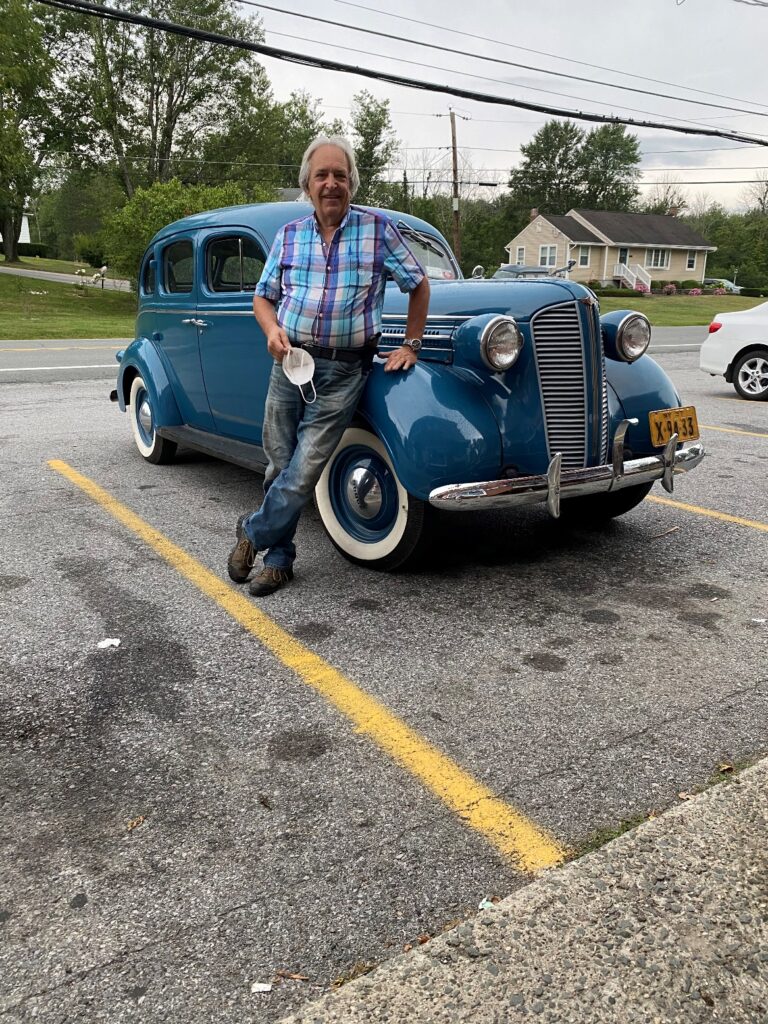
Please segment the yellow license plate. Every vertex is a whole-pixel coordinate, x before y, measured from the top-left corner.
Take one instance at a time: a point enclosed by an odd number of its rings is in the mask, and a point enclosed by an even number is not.
[[[678,434],[679,442],[697,440],[700,436],[695,407],[682,407],[649,412],[649,424],[652,444],[659,447],[664,446],[670,439],[674,433]]]

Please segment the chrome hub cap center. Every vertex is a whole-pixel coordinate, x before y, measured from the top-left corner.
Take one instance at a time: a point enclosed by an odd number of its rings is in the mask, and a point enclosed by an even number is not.
[[[359,466],[351,474],[347,483],[347,499],[350,506],[362,517],[366,519],[373,519],[382,509],[382,496],[380,484],[375,474],[368,469]]]
[[[147,435],[151,435],[153,429],[152,412],[148,401],[145,400],[141,402],[138,411],[138,418],[141,426]]]

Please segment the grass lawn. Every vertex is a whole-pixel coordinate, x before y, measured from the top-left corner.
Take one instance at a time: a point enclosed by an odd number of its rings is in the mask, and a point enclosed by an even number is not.
[[[708,325],[716,314],[749,309],[767,301],[765,298],[752,298],[735,295],[717,296],[679,296],[641,295],[628,291],[627,298],[613,297],[604,297],[599,299],[601,313],[622,309],[633,309],[644,313],[648,318],[652,326],[662,327],[671,326],[701,326]]]
[[[13,269],[38,270],[59,273],[74,274],[80,269],[86,269],[86,276],[90,276],[96,272],[98,268],[94,268],[85,263],[72,261],[23,256],[18,263],[9,264],[4,259],[0,261],[0,270],[5,266]],[[108,278],[115,278],[115,274],[108,270],[106,276]]]
[[[115,291],[103,291],[97,287],[55,283],[48,281],[0,274],[0,339],[7,340],[78,338],[133,338],[137,296],[130,293]]]

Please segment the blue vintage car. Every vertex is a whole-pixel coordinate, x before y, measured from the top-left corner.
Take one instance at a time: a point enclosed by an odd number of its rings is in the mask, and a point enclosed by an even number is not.
[[[600,317],[597,299],[588,288],[564,279],[464,280],[446,239],[428,223],[403,213],[388,212],[424,265],[434,287],[420,362],[407,373],[386,373],[375,361],[354,421],[330,461],[316,489],[316,503],[331,541],[347,559],[377,569],[395,569],[416,552],[429,506],[450,511],[546,504],[552,516],[593,521],[622,515],[643,500],[656,479],[670,492],[675,474],[693,469],[703,458],[694,408],[684,406],[671,380],[646,353],[651,329],[644,315],[629,310]],[[259,471],[265,468],[261,425],[272,357],[252,313],[252,294],[275,234],[284,223],[308,214],[312,207],[294,202],[232,207],[187,217],[164,228],[150,242],[140,268],[136,339],[118,355],[119,371],[113,398],[127,412],[137,448],[149,463],[169,463],[180,444]],[[407,299],[391,283],[387,286],[381,353],[399,345],[404,336]]]

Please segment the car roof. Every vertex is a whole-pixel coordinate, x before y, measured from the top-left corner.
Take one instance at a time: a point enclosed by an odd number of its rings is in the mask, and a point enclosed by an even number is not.
[[[276,202],[239,205],[212,210],[191,215],[168,224],[154,235],[148,247],[167,237],[181,232],[221,226],[245,226],[256,230],[271,242],[279,229],[286,223],[309,216],[313,211],[312,204],[303,202]],[[401,220],[410,226],[437,236],[450,248],[441,233],[426,221],[406,213],[385,209],[366,207],[356,207],[387,217],[396,223]]]

